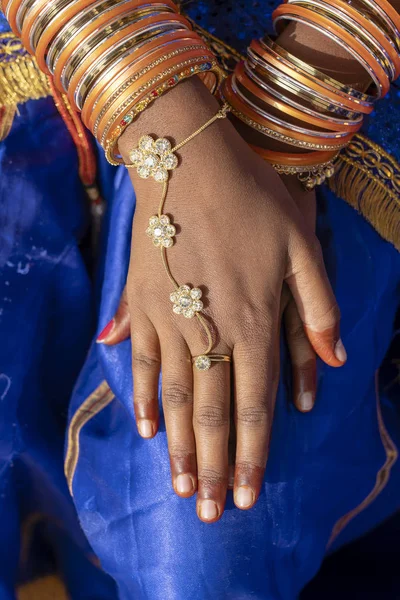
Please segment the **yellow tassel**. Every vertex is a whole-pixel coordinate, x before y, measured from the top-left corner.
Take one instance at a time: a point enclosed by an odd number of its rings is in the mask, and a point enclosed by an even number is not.
[[[0,63],[0,106],[14,106],[32,99],[39,99],[48,96],[50,93],[48,82],[46,77],[39,69],[34,58],[28,55],[23,55],[12,61],[7,63]]]
[[[392,243],[400,251],[400,167],[393,158],[380,147],[358,133],[349,145],[339,156],[335,174],[329,181],[329,187],[335,194],[347,202],[363,215],[366,219],[384,239]]]

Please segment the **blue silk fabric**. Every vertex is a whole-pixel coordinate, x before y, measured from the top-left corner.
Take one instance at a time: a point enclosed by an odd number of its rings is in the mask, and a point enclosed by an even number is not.
[[[126,170],[110,168],[100,156],[100,179],[108,207],[104,225],[102,251],[95,281],[90,277],[85,252],[88,221],[87,202],[78,178],[76,150],[50,98],[21,106],[9,137],[0,144],[0,318],[0,600],[15,599],[15,586],[55,567],[62,575],[72,600],[294,600],[322,563],[333,530],[338,535],[329,549],[334,549],[374,527],[398,508],[400,497],[400,462],[396,461],[400,438],[397,373],[388,349],[396,336],[395,318],[400,296],[400,256],[358,213],[323,187],[318,191],[318,231],[329,275],[342,312],[342,332],[350,360],[340,371],[318,364],[318,402],[312,413],[303,416],[292,406],[290,362],[282,342],[282,370],[274,421],[271,451],[261,495],[255,509],[245,512],[234,507],[230,493],[222,521],[206,526],[196,518],[195,499],[182,500],[172,492],[165,427],[161,416],[160,433],[151,442],[140,439],[134,424],[129,340],[112,349],[94,344],[94,337],[113,316],[126,280],[135,197]],[[63,444],[68,425],[86,400],[105,378],[116,396],[101,412],[95,410],[79,434],[79,452],[72,485],[75,507],[71,499],[63,473]],[[399,103],[396,86],[368,126],[372,138],[399,160]],[[251,23],[235,23],[241,45],[256,34],[269,15],[256,15]],[[218,20],[206,3],[197,3],[201,18]],[[360,506],[348,523],[342,517]],[[97,568],[96,554],[104,570]]]

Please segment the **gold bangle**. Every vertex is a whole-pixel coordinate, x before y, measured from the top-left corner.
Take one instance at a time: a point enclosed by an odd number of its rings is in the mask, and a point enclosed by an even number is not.
[[[73,95],[74,100],[79,109],[82,109],[86,100],[92,92],[96,86],[101,92],[107,83],[112,78],[122,73],[134,63],[141,61],[146,57],[150,60],[155,49],[167,48],[169,44],[178,39],[189,43],[198,35],[191,31],[183,29],[167,29],[160,31],[160,29],[156,29],[152,31],[152,36],[148,33],[135,39],[131,46],[131,39],[127,45],[128,47],[122,52],[119,46],[119,54],[109,53],[102,53],[98,59],[93,62],[89,69],[85,69],[85,61],[83,61],[76,72],[72,76],[68,86],[70,91]],[[84,73],[77,82],[74,81],[79,72]],[[141,50],[143,51],[137,57],[136,54]]]
[[[155,88],[136,105],[127,112],[122,118],[115,129],[107,140],[104,146],[106,159],[110,164],[115,165],[123,164],[123,160],[118,151],[117,147],[119,138],[136,117],[148,107],[152,102],[182,81],[195,75],[200,75],[205,72],[211,72],[216,76],[217,80],[216,88],[218,89],[222,80],[226,77],[225,72],[221,69],[216,61],[215,62],[202,64],[186,68],[177,75],[172,77]]]
[[[351,6],[339,0],[335,0],[334,4],[329,0],[288,0],[288,4],[300,6],[313,10],[332,20],[340,26],[348,29],[359,38],[375,57],[386,72],[389,79],[394,80],[399,70],[399,65],[400,59],[383,31],[376,25],[370,22],[358,11]]]
[[[261,60],[249,47],[248,49],[246,62],[249,68],[272,82],[287,92],[306,101],[312,106],[327,114],[337,115],[343,118],[354,121],[362,118],[361,112],[355,112],[345,107],[338,101],[336,102],[328,98],[321,93],[314,90],[302,82],[296,80],[286,73]]]
[[[132,65],[125,71],[119,74],[117,79],[98,96],[88,117],[88,125],[100,142],[103,135],[104,128],[100,125],[111,113],[116,118],[142,94],[146,92],[168,75],[172,75],[180,68],[187,66],[186,58],[184,60],[179,56],[196,50],[203,51],[195,57],[204,62],[209,56],[205,56],[206,48],[198,44],[190,44],[155,57],[151,62],[146,64],[139,72],[136,64]],[[163,72],[159,71],[159,65],[164,65]]]
[[[296,139],[279,131],[273,129],[259,122],[254,118],[247,115],[233,103],[238,99],[226,96],[224,88],[220,92],[221,99],[225,102],[228,102],[231,108],[231,112],[238,118],[249,126],[270,138],[275,139],[283,143],[296,147],[312,150],[319,150],[323,151],[328,150],[338,150],[345,147],[347,145],[347,141],[342,144],[336,145],[321,142],[317,143],[302,139]]]
[[[258,41],[267,51],[272,52],[274,56],[294,68],[298,69],[300,73],[303,73],[316,79],[325,89],[333,91],[345,98],[350,97],[365,107],[373,108],[376,97],[365,93],[340,82],[298,58],[273,41],[267,36]]]
[[[57,56],[74,37],[83,28],[94,18],[94,12],[93,5],[89,5],[68,22],[62,26],[52,40],[49,46],[46,59],[47,65],[50,71],[54,73],[55,64]],[[137,19],[138,15],[137,11],[133,11],[127,15],[118,16],[115,22],[108,23],[104,29],[111,34],[117,29],[117,25],[123,28]],[[108,35],[103,29],[104,36]]]

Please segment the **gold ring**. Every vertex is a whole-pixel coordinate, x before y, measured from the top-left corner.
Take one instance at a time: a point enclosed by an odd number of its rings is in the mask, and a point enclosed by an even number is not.
[[[226,362],[231,363],[232,361],[231,357],[227,355],[217,354],[205,354],[192,357],[192,362],[197,370],[201,371],[205,371],[209,370],[213,362]]]

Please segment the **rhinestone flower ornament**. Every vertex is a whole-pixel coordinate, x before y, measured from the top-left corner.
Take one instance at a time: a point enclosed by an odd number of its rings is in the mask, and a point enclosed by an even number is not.
[[[173,237],[175,236],[176,232],[175,226],[171,224],[168,215],[162,215],[159,217],[155,215],[149,218],[149,225],[146,230],[146,234],[152,239],[154,246],[159,247],[170,248],[174,243]]]
[[[169,176],[169,171],[174,170],[178,165],[178,158],[171,150],[171,144],[167,138],[159,138],[155,140],[149,135],[145,135],[140,138],[138,147],[132,150],[129,155],[132,165],[136,167],[139,177],[146,179],[151,177],[158,182],[162,183],[168,180]]]
[[[174,292],[170,294],[170,299],[173,304],[173,312],[176,314],[183,314],[184,317],[188,318],[192,318],[203,309],[203,303],[200,299],[202,296],[202,291],[198,288],[191,288],[187,285],[182,285]]]

